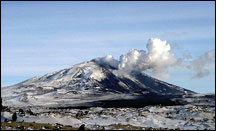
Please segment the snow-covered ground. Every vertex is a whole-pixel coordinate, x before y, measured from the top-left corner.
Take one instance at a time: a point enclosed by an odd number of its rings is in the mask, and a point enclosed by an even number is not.
[[[184,106],[148,106],[141,108],[106,108],[96,107],[85,109],[59,109],[37,108],[31,108],[32,112],[34,112],[34,115],[30,115],[27,112],[25,116],[22,115],[18,115],[18,121],[32,122],[41,123],[59,123],[65,125],[70,125],[74,127],[78,127],[82,124],[85,124],[90,130],[97,126],[103,126],[107,129],[111,129],[114,127],[110,126],[114,124],[131,125],[141,127],[165,128],[170,129],[178,129],[176,128],[187,130],[198,130],[196,129],[202,130],[206,129],[215,130],[215,107],[203,106],[186,105]],[[6,117],[10,121],[13,112],[18,110],[18,108],[10,108],[11,112],[7,111],[1,113],[1,121],[2,123]],[[27,111],[27,108],[23,110]]]

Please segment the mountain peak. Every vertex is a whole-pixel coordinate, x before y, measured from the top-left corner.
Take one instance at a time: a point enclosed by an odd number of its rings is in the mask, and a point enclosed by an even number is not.
[[[4,104],[10,106],[42,106],[79,106],[85,103],[90,106],[96,106],[96,102],[100,101],[115,100],[133,100],[146,98],[153,97],[158,98],[158,97],[162,98],[166,96],[173,96],[194,94],[196,93],[177,86],[158,80],[138,71],[134,71],[127,73],[119,73],[120,71],[116,67],[117,61],[113,61],[110,56],[103,58],[99,58],[84,62],[62,70],[47,74],[43,76],[32,78],[18,84],[8,87],[2,88],[2,95]]]

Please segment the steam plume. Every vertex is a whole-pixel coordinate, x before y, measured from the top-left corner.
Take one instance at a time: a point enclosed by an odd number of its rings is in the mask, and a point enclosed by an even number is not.
[[[163,41],[157,38],[151,38],[148,43],[147,46],[147,52],[143,50],[132,49],[126,54],[120,56],[120,60],[119,61],[114,59],[112,55],[108,55],[104,57],[96,59],[102,63],[106,63],[111,66],[118,69],[119,70],[115,70],[115,73],[119,75],[133,71],[139,71],[139,72],[143,71],[148,70],[152,71],[153,75],[160,78],[168,78],[169,76],[168,71],[167,69],[171,67],[177,66],[185,68],[187,68],[194,71],[195,75],[190,78],[201,78],[208,75],[209,73],[209,69],[208,67],[214,63],[215,59],[215,51],[211,50],[191,61],[190,58],[192,58],[191,54],[187,52],[182,55],[184,56],[180,58],[176,58],[173,53],[170,52],[171,48],[169,44],[165,40]]]
[[[190,78],[201,78],[206,76],[209,75],[209,69],[207,67],[211,66],[214,63],[215,59],[215,50],[211,50],[207,52],[192,61],[191,62],[187,67],[192,70],[196,72],[195,75],[194,75]]]
[[[149,69],[151,69],[154,75],[158,76],[159,77],[167,77],[170,75],[164,71],[168,68],[176,64],[177,60],[172,53],[170,53],[171,48],[167,41],[160,41],[162,40],[155,38],[151,38],[153,39],[150,39],[147,45],[147,48],[148,52],[141,50],[131,49],[126,55],[122,55],[120,58],[120,62],[118,66],[120,71],[121,70],[130,71],[134,70],[139,71],[143,71]]]

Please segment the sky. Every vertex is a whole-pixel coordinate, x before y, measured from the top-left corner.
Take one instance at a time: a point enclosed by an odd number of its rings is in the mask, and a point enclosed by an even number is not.
[[[146,44],[150,38],[158,38],[166,41],[171,45],[172,51],[176,56],[181,56],[184,54],[191,54],[193,59],[201,55],[210,50],[215,49],[215,2],[209,2],[205,1],[197,2],[191,1],[185,2],[173,1],[168,2],[144,1],[140,2],[136,1],[123,1],[111,2],[101,1],[85,2],[69,1],[65,2],[55,1],[23,2],[9,1],[7,2],[1,2],[1,87],[12,85],[23,81],[30,78],[73,66],[84,61],[88,61],[97,57],[102,57],[111,54],[114,58],[119,59],[120,55],[125,54],[131,49],[146,50]],[[170,78],[161,80],[201,93],[215,93],[215,67],[211,67],[209,75],[203,78],[195,79],[189,79],[193,72],[186,69],[175,68],[169,70],[170,74]]]

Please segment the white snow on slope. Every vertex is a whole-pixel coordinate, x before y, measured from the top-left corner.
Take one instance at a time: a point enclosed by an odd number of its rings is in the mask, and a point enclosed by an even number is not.
[[[89,102],[93,103],[100,100],[126,99],[120,95],[125,93],[126,97],[132,97],[135,95],[139,95],[154,93],[158,93],[162,95],[169,94],[184,94],[184,89],[164,82],[158,80],[147,76],[143,73],[139,72],[124,73],[120,74],[121,72],[110,66],[105,63],[99,63],[99,61],[93,60],[92,61],[84,62],[62,70],[47,74],[43,76],[33,78],[12,86],[3,88],[1,89],[1,93],[4,105],[9,106],[42,106],[53,106],[74,105]],[[169,91],[162,90],[167,89],[168,87]],[[111,59],[110,55],[107,59]]]
[[[73,67],[65,69],[55,72],[46,74],[46,75],[38,77],[35,77],[26,81],[10,87],[5,87],[1,89],[1,95],[3,98],[3,104],[7,105],[8,106],[12,106],[19,105],[17,106],[38,105],[50,105],[55,104],[58,102],[68,101],[68,99],[63,99],[64,95],[68,97],[67,93],[71,94],[73,99],[75,97],[80,97],[79,93],[86,94],[92,92],[88,90],[85,90],[89,88],[94,88],[92,85],[92,81],[100,81],[104,79],[105,77],[104,73],[102,72],[102,68],[97,64],[94,62],[89,61],[91,62],[84,62],[80,64],[74,65]],[[96,88],[92,90],[97,90],[100,88]],[[78,94],[74,93],[77,92]],[[61,88],[64,87],[66,88]]]
[[[101,70],[96,70],[91,73],[90,78],[96,79],[96,80],[100,81],[105,78],[105,77]]]

